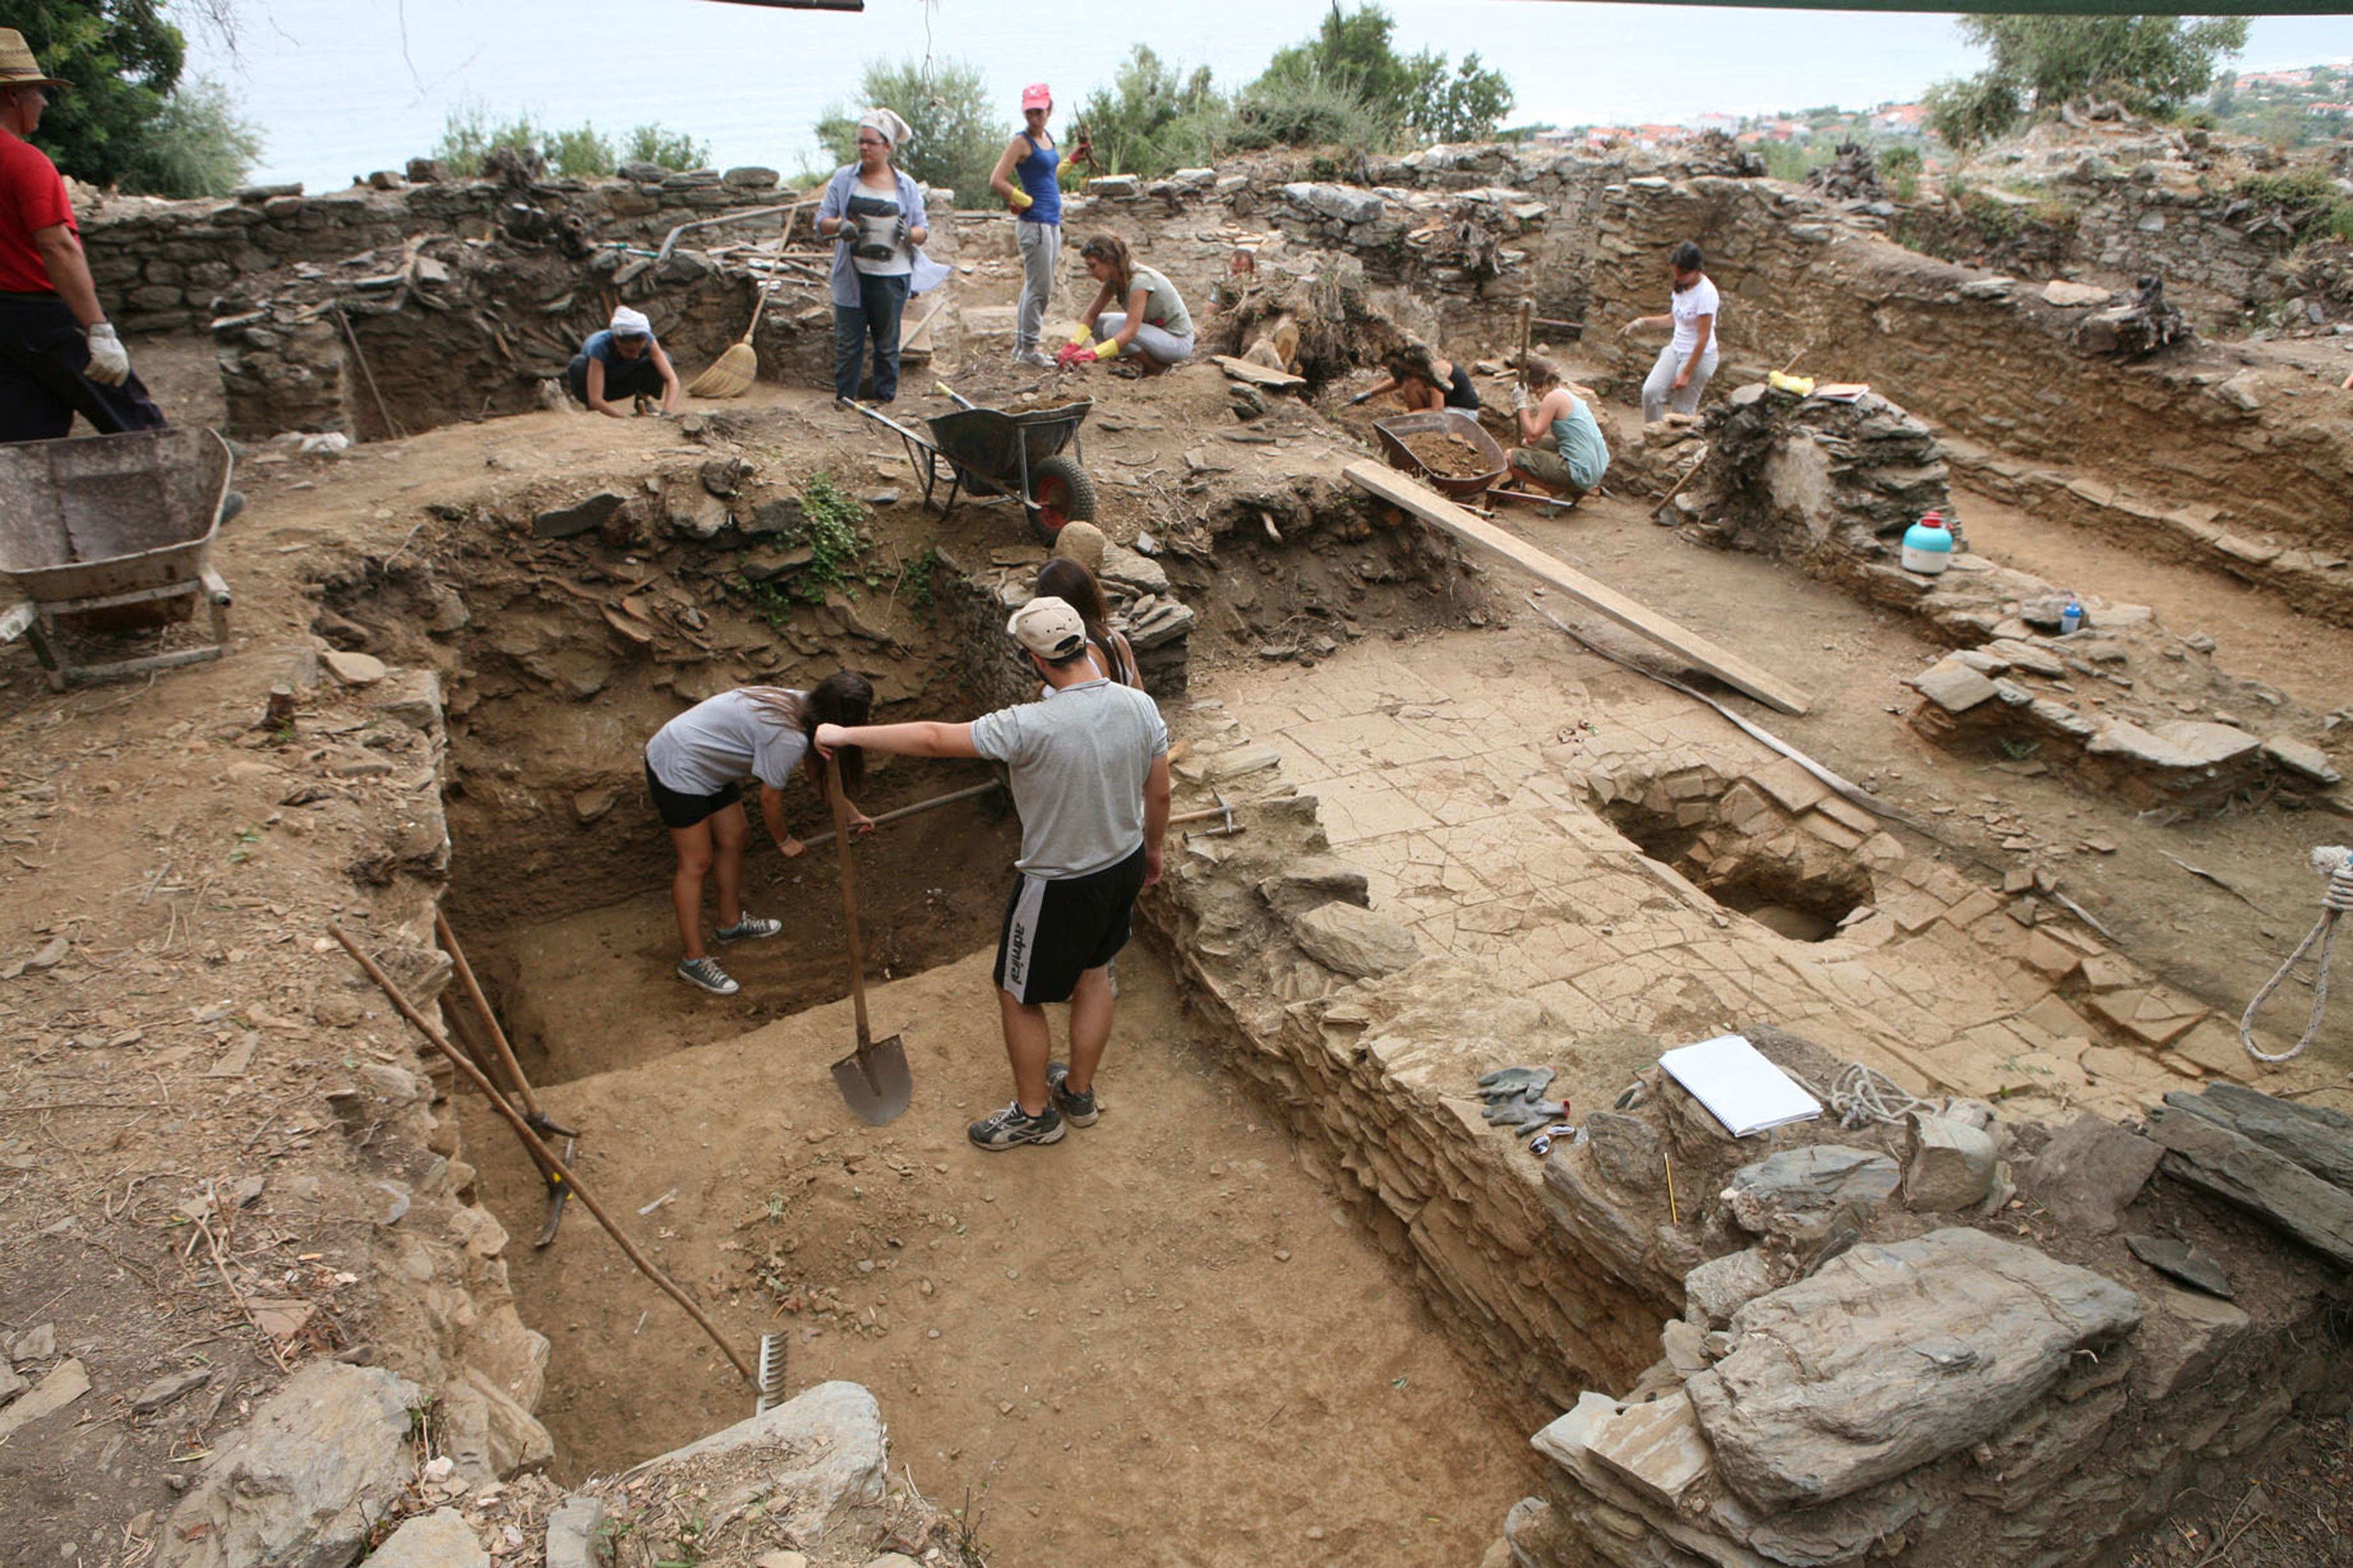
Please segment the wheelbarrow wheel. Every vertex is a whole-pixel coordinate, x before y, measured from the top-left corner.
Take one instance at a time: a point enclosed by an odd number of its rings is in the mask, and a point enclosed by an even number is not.
[[[1072,457],[1059,454],[1040,459],[1030,470],[1031,493],[1036,504],[1027,509],[1029,522],[1040,540],[1051,546],[1064,524],[1075,521],[1094,521],[1098,503],[1091,478]]]

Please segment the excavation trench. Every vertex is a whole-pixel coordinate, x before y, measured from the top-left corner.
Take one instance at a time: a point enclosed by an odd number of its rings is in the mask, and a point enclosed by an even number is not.
[[[1361,1204],[1342,1149],[1317,1147],[1232,1068],[1251,1047],[1192,1006],[1163,955],[1140,940],[1119,961],[1120,1014],[1097,1123],[1047,1149],[982,1154],[963,1127],[1004,1102],[1008,1082],[988,966],[1018,825],[995,798],[909,818],[857,848],[872,1029],[903,1037],[915,1074],[913,1106],[889,1127],[869,1130],[848,1113],[826,1068],[853,1046],[837,871],[830,852],[786,862],[764,847],[751,857],[745,906],[788,921],[783,939],[725,950],[744,995],[712,999],[675,983],[669,849],[636,773],[642,738],[714,672],[664,664],[665,645],[625,658],[563,592],[483,575],[463,587],[476,614],[448,642],[450,917],[554,1117],[580,1129],[577,1173],[748,1356],[766,1331],[786,1336],[792,1389],[844,1377],[874,1389],[919,1487],[976,1517],[980,1538],[1009,1562],[1258,1564],[1271,1561],[1473,1561],[1535,1477],[1526,1390],[1496,1388]],[[545,1251],[511,1246],[506,1262],[522,1312],[553,1344],[540,1417],[556,1439],[560,1479],[615,1471],[742,1418],[752,1396],[713,1348],[575,1212]],[[1238,652],[1272,631],[1261,606],[1324,599],[1335,632],[1461,619],[1426,548],[1352,520],[1316,546],[1253,545],[1241,560],[1254,592],[1226,638]],[[913,650],[960,639],[831,640],[812,626],[784,683],[842,664],[875,670],[892,717],[973,710],[1006,700],[1002,671]],[[483,1198],[519,1242],[543,1224],[544,1188],[516,1144],[462,1107]],[[861,804],[876,813],[979,782],[975,768],[877,761]],[[330,595],[333,616],[388,644],[405,636],[416,584],[379,582]],[[797,780],[786,812],[803,834],[821,826],[814,797]]]

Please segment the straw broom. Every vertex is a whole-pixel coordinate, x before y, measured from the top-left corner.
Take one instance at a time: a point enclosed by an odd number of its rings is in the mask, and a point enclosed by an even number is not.
[[[727,398],[741,395],[756,378],[758,365],[753,340],[763,309],[774,287],[764,284],[750,325],[742,340],[731,346],[685,389],[690,395],[701,398]]]

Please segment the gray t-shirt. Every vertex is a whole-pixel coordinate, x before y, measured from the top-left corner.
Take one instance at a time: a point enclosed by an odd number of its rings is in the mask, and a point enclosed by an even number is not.
[[[710,795],[749,774],[781,791],[807,750],[807,736],[767,711],[744,691],[737,689],[711,698],[669,721],[649,743],[645,753],[653,773],[666,787],[686,795]]]
[[[1071,879],[1116,865],[1142,847],[1144,821],[1143,790],[1155,760],[1167,752],[1167,731],[1154,701],[1139,689],[1096,679],[1053,690],[1042,700],[997,710],[973,721],[969,731],[978,755],[1008,764],[1023,832],[1018,869],[1045,880]]]

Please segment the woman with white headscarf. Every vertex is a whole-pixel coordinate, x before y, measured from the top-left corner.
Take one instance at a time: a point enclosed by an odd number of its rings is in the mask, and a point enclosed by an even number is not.
[[[607,329],[591,335],[567,366],[566,382],[573,397],[594,412],[622,419],[632,416],[632,399],[659,397],[662,413],[675,413],[681,386],[675,371],[655,337],[647,315],[623,305],[615,310]]]
[[[864,346],[871,340],[874,400],[886,405],[894,400],[899,381],[900,324],[918,264],[916,250],[929,235],[921,187],[893,163],[893,154],[904,147],[911,134],[906,122],[888,108],[876,108],[862,116],[857,125],[857,161],[838,170],[828,184],[818,210],[817,233],[838,240],[830,278],[837,342],[835,381],[838,403],[854,402],[860,393]]]

